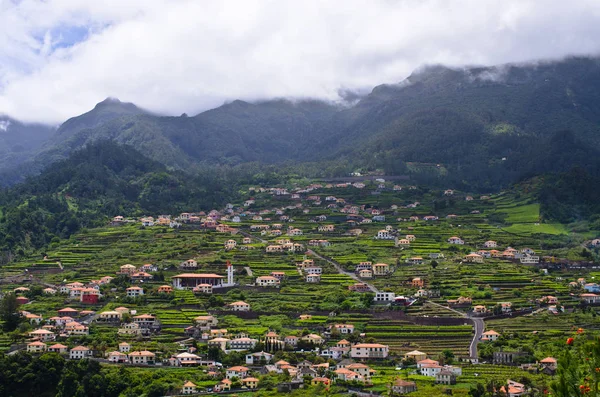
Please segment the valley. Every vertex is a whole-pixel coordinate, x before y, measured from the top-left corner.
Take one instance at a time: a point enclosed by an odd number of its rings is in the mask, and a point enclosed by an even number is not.
[[[512,380],[530,392],[544,393],[556,379],[556,362],[548,364],[543,359],[562,357],[564,341],[580,328],[590,335],[600,335],[595,294],[600,288],[593,280],[598,277],[596,231],[573,232],[570,225],[545,221],[535,196],[514,189],[494,194],[473,194],[451,189],[434,189],[397,181],[387,182],[382,175],[374,180],[329,183],[317,180],[293,181],[278,185],[240,185],[237,198],[213,210],[171,213],[113,214],[101,226],[85,228],[1,267],[2,292],[19,297],[21,317],[15,330],[0,335],[0,347],[11,356],[27,349],[34,358],[60,343],[66,362],[77,362],[73,347],[85,346],[85,356],[101,364],[97,371],[104,379],[125,366],[127,376],[152,377],[159,394],[185,394],[190,381],[195,392],[209,394],[230,388],[240,395],[275,395],[289,389],[292,395],[340,395],[352,390],[382,394],[414,387],[411,396],[469,395],[479,384],[488,387]],[[122,392],[141,393],[148,386],[133,380],[129,385],[113,386]],[[364,345],[385,349],[383,354],[361,358],[358,348]],[[73,311],[70,321],[78,324],[82,332],[72,331],[60,319],[67,308]],[[48,340],[33,335],[35,329],[48,330],[51,335]],[[143,352],[152,362],[139,361],[132,352]],[[437,373],[449,374],[448,385]]]

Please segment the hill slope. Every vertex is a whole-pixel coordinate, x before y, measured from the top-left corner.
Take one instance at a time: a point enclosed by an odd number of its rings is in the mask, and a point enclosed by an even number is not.
[[[219,206],[236,195],[227,182],[227,175],[204,173],[194,177],[180,172],[168,171],[164,165],[148,158],[130,147],[122,146],[109,141],[98,141],[76,151],[67,159],[54,163],[39,175],[0,193],[0,250],[14,251],[43,247],[55,237],[67,237],[81,228],[105,223],[111,217],[120,213],[135,215],[163,213],[176,213],[180,211],[195,209],[199,211]]]
[[[34,158],[32,169],[38,169],[68,155],[73,150],[100,139],[107,139],[133,146],[146,155],[172,168],[193,171],[200,164],[237,164],[255,161],[266,163],[339,161],[344,164],[344,173],[357,168],[382,169],[389,174],[412,172],[414,177],[445,184],[486,190],[498,188],[538,173],[562,171],[576,165],[587,167],[600,148],[600,68],[598,59],[572,58],[567,60],[529,65],[512,65],[484,68],[452,69],[441,66],[428,67],[417,71],[400,84],[379,86],[352,107],[342,107],[318,101],[298,101],[276,100],[253,103],[236,101],[192,117],[162,117],[149,114],[132,105],[112,100],[104,101],[88,113],[65,122]],[[441,164],[446,172],[422,174],[419,163]],[[561,136],[566,137],[567,146],[560,146]],[[406,162],[417,164],[407,168]]]

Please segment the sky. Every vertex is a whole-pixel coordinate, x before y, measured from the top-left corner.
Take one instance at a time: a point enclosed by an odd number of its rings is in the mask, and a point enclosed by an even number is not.
[[[418,67],[427,64],[442,64],[450,66],[490,65],[561,58],[570,55],[599,55],[600,48],[600,1],[596,0],[338,0],[241,0],[237,1],[159,0],[0,0],[0,112],[22,121],[58,124],[91,108],[106,97],[115,97],[160,114],[195,114],[235,99],[252,100],[280,97],[340,100],[340,92],[351,90],[366,91],[379,84],[400,82]]]

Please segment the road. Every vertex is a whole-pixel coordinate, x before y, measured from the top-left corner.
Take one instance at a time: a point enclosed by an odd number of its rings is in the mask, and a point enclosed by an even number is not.
[[[344,270],[340,264],[334,261],[319,254],[311,249],[308,249],[306,252],[310,255],[314,256],[318,258],[326,261],[335,267],[338,272],[342,274],[346,275],[350,277],[358,282],[365,284],[375,293],[380,291],[373,285],[361,279],[353,273],[348,271]]]
[[[241,230],[238,230],[239,233],[244,236],[258,241],[262,243],[268,243],[268,241],[264,239],[257,237],[251,234]]]
[[[484,320],[478,317],[472,317],[463,312],[439,304],[431,301],[426,301],[433,305],[438,306],[444,309],[451,311],[471,320],[472,320],[474,328],[474,335],[469,347],[469,353],[471,358],[478,359],[478,353],[477,346],[482,334],[485,327]]]
[[[470,317],[473,322],[474,326],[474,336],[469,348],[470,356],[472,358],[477,359],[478,357],[477,345],[482,335],[484,328],[484,321],[482,318]]]
[[[350,277],[358,282],[366,284],[375,294],[380,291],[373,285],[361,279],[353,273],[348,271],[344,270],[340,264],[334,261],[319,254],[311,249],[308,249],[306,252],[311,255],[326,261],[335,267],[338,272],[346,275]],[[262,243],[268,243],[268,241],[244,231],[239,230],[239,233],[246,237],[252,238],[252,239],[260,241]]]

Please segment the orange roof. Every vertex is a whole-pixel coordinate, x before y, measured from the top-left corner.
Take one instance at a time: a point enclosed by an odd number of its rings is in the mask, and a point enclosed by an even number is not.
[[[214,274],[202,274],[188,273],[184,273],[174,276],[171,277],[174,278],[223,278],[225,277],[220,275]]]
[[[353,346],[355,348],[386,348],[389,346],[380,344],[374,343],[361,343]]]
[[[242,366],[235,366],[228,369],[226,370],[228,371],[245,372],[249,371],[249,368]]]

